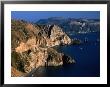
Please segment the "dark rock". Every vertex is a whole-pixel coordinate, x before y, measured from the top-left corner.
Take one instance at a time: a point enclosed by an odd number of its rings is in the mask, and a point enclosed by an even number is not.
[[[72,39],[71,45],[77,45],[82,43],[82,41],[77,39]]]
[[[75,63],[75,60],[69,56],[64,54],[62,57],[63,61],[63,65],[65,65]]]

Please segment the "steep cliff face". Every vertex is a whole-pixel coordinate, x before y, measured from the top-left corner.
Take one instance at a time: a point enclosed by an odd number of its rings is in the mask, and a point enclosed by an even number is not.
[[[68,35],[64,33],[61,28],[55,25],[52,26],[50,37],[48,42],[48,39],[47,42],[47,46],[52,46],[59,45],[62,44],[60,45],[69,44],[71,43],[71,39],[67,36]]]
[[[29,46],[37,45],[38,46],[46,46],[50,47],[62,44],[62,45],[66,44],[70,44],[71,43],[71,39],[68,37],[66,33],[62,31],[62,30],[59,26],[55,25],[34,25],[20,21],[12,20],[12,31],[11,29],[12,35],[12,42],[15,42],[13,43],[12,43],[12,47],[15,48],[20,44],[23,45],[23,43],[25,43]]]
[[[32,69],[37,68],[40,66],[56,66],[63,65],[65,62],[66,60],[66,63],[74,63],[75,61],[71,58],[69,56],[65,56],[65,54],[61,53],[59,53],[54,49],[51,47],[58,45],[60,45],[71,44],[71,40],[67,35],[67,34],[63,32],[61,28],[56,25],[35,25],[22,21],[12,20],[11,35],[11,45],[12,49],[11,54],[12,55],[11,66],[20,71],[23,72],[27,73],[31,71]],[[14,76],[13,74],[12,76]]]

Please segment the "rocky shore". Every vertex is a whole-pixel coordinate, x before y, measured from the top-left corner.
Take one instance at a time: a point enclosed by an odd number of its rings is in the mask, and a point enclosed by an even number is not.
[[[11,20],[11,68],[11,76],[23,76],[28,73],[32,71],[32,70],[41,66],[46,66],[44,67],[53,66],[59,66],[61,65],[75,63],[75,60],[69,56],[64,54],[65,53],[60,53],[52,47],[56,46],[65,45],[70,45],[74,41],[70,39],[68,35],[64,32],[62,30],[59,26],[55,25],[40,25],[28,23],[24,21],[18,20]]]

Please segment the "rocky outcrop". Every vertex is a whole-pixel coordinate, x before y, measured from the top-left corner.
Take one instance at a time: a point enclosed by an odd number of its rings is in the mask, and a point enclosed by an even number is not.
[[[67,36],[68,35],[64,33],[61,28],[55,25],[53,25],[51,30],[51,34],[48,42],[48,39],[47,42],[47,46],[53,46],[63,44],[70,44],[71,43],[71,39]]]
[[[75,61],[70,57],[62,53],[57,52],[56,50],[52,48],[53,46],[60,45],[67,45],[72,43],[72,41],[68,36],[67,34],[63,32],[61,28],[56,25],[35,25],[22,21],[20,21],[12,20],[11,35],[12,38],[10,39],[12,40],[11,45],[12,48],[11,53],[11,66],[18,70],[18,71],[26,73],[28,73],[33,70],[31,69],[38,68],[40,66],[57,66],[70,63],[74,63]],[[15,76],[17,75],[13,75],[11,76]]]
[[[13,57],[12,56],[13,60],[12,65],[13,66],[19,70],[27,73],[31,71],[32,69],[37,68],[40,66],[59,66],[65,64],[74,63],[74,61],[71,57],[67,56],[66,55],[62,53],[58,53],[55,49],[51,48],[39,48],[35,50],[37,51],[36,52],[29,50],[21,53],[15,52],[12,53]],[[14,60],[15,59],[17,60]]]
[[[34,44],[40,46],[46,46],[50,47],[62,44],[63,45],[72,43],[71,42],[71,40],[66,33],[62,31],[62,30],[59,26],[55,25],[35,25],[28,23],[27,23],[20,21],[12,20],[12,31],[11,29],[12,35],[12,42],[15,42],[13,43],[12,44],[12,48],[15,48],[19,46],[19,44],[27,43],[27,46],[29,43],[29,46],[31,42],[32,46]]]

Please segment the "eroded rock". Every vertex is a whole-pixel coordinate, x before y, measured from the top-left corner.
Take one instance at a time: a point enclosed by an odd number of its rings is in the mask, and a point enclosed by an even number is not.
[[[53,47],[57,45],[62,45],[60,44],[66,45],[64,44],[68,45],[72,43],[72,41],[67,34],[63,32],[61,28],[56,25],[35,25],[25,22],[25,23],[22,21],[16,21],[12,20],[12,30],[11,28],[12,34],[12,44],[11,61],[11,66],[20,71],[21,72],[28,73],[34,69],[35,68],[37,68],[41,66],[59,66],[65,64],[72,63],[76,62],[72,58],[62,53],[60,53],[51,47]],[[13,75],[11,76],[15,76],[17,75]]]

